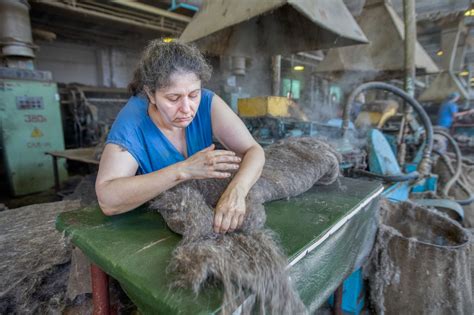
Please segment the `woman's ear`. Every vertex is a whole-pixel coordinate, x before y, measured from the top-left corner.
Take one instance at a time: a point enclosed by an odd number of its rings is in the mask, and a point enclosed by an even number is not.
[[[150,103],[154,105],[155,103],[155,99],[153,94],[150,90],[148,86],[144,86],[144,90],[148,98]]]

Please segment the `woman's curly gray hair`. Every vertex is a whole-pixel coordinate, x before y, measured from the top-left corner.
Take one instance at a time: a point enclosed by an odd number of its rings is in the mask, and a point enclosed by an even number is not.
[[[141,57],[139,64],[135,70],[133,79],[128,86],[131,93],[136,95],[144,92],[144,87],[149,88],[151,92],[166,87],[170,84],[170,79],[171,75],[177,72],[186,73],[194,73],[202,81],[207,81],[211,78],[212,69],[200,51],[194,46],[189,44],[185,44],[178,41],[174,41],[167,43],[160,39],[150,41]]]

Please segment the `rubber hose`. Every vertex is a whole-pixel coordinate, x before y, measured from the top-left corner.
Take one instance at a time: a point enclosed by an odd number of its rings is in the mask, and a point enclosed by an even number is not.
[[[464,190],[469,197],[467,199],[457,200],[452,200],[462,205],[468,205],[474,202],[474,195],[467,186],[466,184],[461,181],[458,181],[459,186]],[[447,166],[451,174],[454,174],[454,170],[451,164],[451,161],[449,157],[441,153],[435,152],[441,155],[443,161]]]
[[[469,189],[466,184],[459,180],[458,179],[458,183],[462,189],[466,192],[469,197],[467,199],[457,200],[452,200],[454,201],[461,205],[468,205],[474,202],[474,195]],[[446,165],[448,169],[452,176],[455,172],[455,171],[452,166],[450,158],[445,154],[436,150],[432,151],[437,154],[441,157],[443,161]]]
[[[412,172],[408,174],[392,175],[384,175],[378,174],[363,170],[356,169],[355,168],[354,173],[365,176],[378,179],[381,179],[385,181],[392,182],[404,182],[406,181],[418,179],[420,175],[418,172]]]
[[[450,142],[456,156],[456,167],[454,175],[451,178],[446,184],[442,191],[443,196],[448,196],[449,191],[453,185],[459,178],[461,174],[462,170],[462,154],[460,150],[459,146],[452,136],[444,130],[436,129],[435,128],[434,133],[437,134],[441,135],[444,137]]]
[[[433,145],[433,128],[430,119],[423,108],[416,100],[401,89],[392,85],[382,82],[369,82],[361,85],[352,91],[344,108],[342,128],[342,136],[345,136],[349,127],[351,108],[356,96],[365,91],[373,89],[376,89],[388,91],[400,97],[412,107],[419,115],[426,132],[426,145],[423,152],[423,158],[430,159]]]

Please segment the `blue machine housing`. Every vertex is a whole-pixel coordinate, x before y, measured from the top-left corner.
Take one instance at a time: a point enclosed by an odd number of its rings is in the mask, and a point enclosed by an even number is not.
[[[364,282],[362,274],[362,270],[361,268],[351,274],[343,283],[343,295],[342,308],[345,313],[354,314],[360,314],[365,304],[365,300],[364,295],[365,289]],[[331,295],[328,301],[331,306],[334,305],[334,295]]]

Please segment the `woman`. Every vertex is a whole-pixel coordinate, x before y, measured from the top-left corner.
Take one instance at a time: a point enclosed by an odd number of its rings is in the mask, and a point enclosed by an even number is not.
[[[265,159],[263,150],[252,137],[243,123],[222,99],[210,91],[202,88],[201,84],[210,78],[211,70],[200,52],[194,47],[177,42],[165,43],[156,39],[148,45],[135,72],[134,78],[130,86],[133,95],[119,114],[110,131],[100,163],[96,184],[96,190],[100,207],[105,215],[113,215],[129,211],[152,199],[161,193],[187,180],[212,178],[219,179],[230,177],[232,173],[236,173],[217,204],[214,216],[214,230],[218,233],[232,232],[242,224],[246,211],[245,198],[250,189],[260,176]],[[213,135],[227,150],[216,150],[212,142]]]

